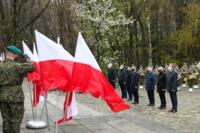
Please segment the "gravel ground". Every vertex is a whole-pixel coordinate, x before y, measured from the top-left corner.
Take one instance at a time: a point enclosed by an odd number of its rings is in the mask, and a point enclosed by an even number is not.
[[[188,92],[188,88],[182,88],[178,93],[178,112],[176,113],[171,113],[167,111],[171,109],[171,103],[168,92],[167,94],[166,92],[167,104],[167,108],[166,110],[162,110],[156,109],[160,106],[160,102],[159,97],[157,93],[155,95],[156,104],[155,107],[147,107],[148,101],[147,95],[145,90],[140,88],[139,92],[140,98],[140,103],[139,105],[135,105],[131,104],[133,102],[127,102],[131,107],[130,111],[128,112],[132,113],[136,113],[139,117],[141,115],[149,120],[153,120],[158,122],[169,126],[177,130],[177,131],[186,132],[200,132],[200,125],[199,127],[200,119],[200,89],[193,90],[195,91],[193,92]],[[112,113],[109,108],[106,104],[101,98],[97,99],[92,97],[90,94],[80,93],[76,95],[77,99],[78,102],[87,106],[99,112],[101,112],[107,114],[112,114]],[[120,95],[120,92],[118,88],[117,91]]]

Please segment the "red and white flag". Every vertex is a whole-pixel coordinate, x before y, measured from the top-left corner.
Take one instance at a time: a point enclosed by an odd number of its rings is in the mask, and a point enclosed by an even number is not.
[[[74,59],[61,45],[59,45],[42,34],[37,31],[35,31],[36,39],[37,46],[40,63],[40,70],[41,74],[42,84],[47,93],[49,89],[53,89],[65,91],[66,93],[66,99],[64,105],[64,114],[62,119],[58,120],[58,124],[60,124],[65,121],[71,119],[78,114],[78,111],[75,99],[75,93],[71,92],[68,91],[71,86],[70,81],[73,67]]]
[[[40,62],[40,69],[42,78],[42,82],[44,89],[44,90],[48,91],[50,89],[55,89],[65,91],[70,87],[70,82],[73,66],[74,61],[74,57],[73,57],[62,47],[53,41],[37,31],[35,31],[38,54]]]
[[[45,95],[42,89],[41,79],[40,70],[39,61],[37,53],[35,46],[35,45],[34,43],[33,54],[31,51],[25,43],[26,42],[22,41],[24,54],[26,54],[30,59],[31,60],[35,67],[35,69],[32,73],[28,73],[27,77],[29,82],[31,81],[33,84],[33,106],[36,106],[39,102],[40,101],[44,101],[44,99],[43,95]]]
[[[35,65],[37,65],[38,70],[37,70],[39,74],[39,80],[35,80],[34,84],[35,83],[34,89],[36,90],[34,90],[35,92],[36,93],[33,101],[35,103],[32,105],[36,106],[39,102],[40,101],[44,101],[45,99],[46,92],[43,90],[42,81],[41,79],[40,66],[39,62]],[[33,45],[33,54],[35,58],[39,61],[38,52],[37,54],[37,52],[35,42]]]
[[[121,98],[107,80],[101,70],[96,60],[87,45],[81,34],[82,33],[79,33],[78,38],[76,50],[75,54],[75,58],[76,62],[75,61],[73,70],[72,79],[72,91],[83,92],[87,92],[91,93],[94,97],[98,97],[97,98],[101,96],[103,100],[105,100],[113,112],[118,112],[124,110],[129,109],[129,107]]]
[[[28,74],[28,81],[31,81],[40,80],[39,64],[39,60],[37,56],[33,55],[33,54],[26,44],[24,43],[26,42],[22,41],[24,54],[28,56],[33,63],[35,67],[35,70],[31,73]]]

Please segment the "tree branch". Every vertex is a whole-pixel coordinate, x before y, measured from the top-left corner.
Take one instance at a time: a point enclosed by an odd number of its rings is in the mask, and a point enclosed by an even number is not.
[[[0,12],[2,20],[4,20],[5,17],[4,12],[3,4],[2,0],[0,0]]]
[[[25,32],[25,29],[35,22],[35,20],[36,22],[39,17],[40,19],[40,17],[48,7],[51,1],[52,0],[48,0],[48,1],[45,7],[41,10],[39,14],[28,23],[20,30],[19,31],[18,33],[17,31],[17,35],[21,34],[24,30]]]

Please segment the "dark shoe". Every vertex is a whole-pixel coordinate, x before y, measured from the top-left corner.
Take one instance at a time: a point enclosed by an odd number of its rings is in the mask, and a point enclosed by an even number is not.
[[[162,106],[161,110],[162,109],[166,109],[166,106]]]
[[[155,104],[151,104],[149,105],[153,107],[154,105]]]
[[[176,113],[177,111],[178,110],[173,110],[172,113]]]
[[[125,101],[132,101],[132,99],[128,99]]]
[[[170,109],[172,110],[169,110],[169,112],[176,113],[178,111],[174,109]]]
[[[140,104],[138,102],[134,102],[131,104]]]
[[[149,104],[146,106],[152,106],[153,108],[154,104]]]
[[[159,107],[158,108],[158,109],[162,109],[162,106],[161,106]]]

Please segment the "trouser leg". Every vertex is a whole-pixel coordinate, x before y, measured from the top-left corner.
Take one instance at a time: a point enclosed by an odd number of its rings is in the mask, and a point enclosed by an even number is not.
[[[127,88],[124,84],[123,89],[124,98],[127,98]]]
[[[155,90],[151,90],[149,91],[150,95],[150,104],[154,105],[155,104],[154,91]]]
[[[123,86],[125,85],[121,84],[120,85],[121,93],[121,97],[124,98]]]
[[[177,97],[177,93],[175,92],[170,92],[170,96],[172,104],[172,108],[173,110],[177,110],[177,106],[178,102]]]
[[[11,118],[10,113],[11,115],[11,109],[8,103],[2,103],[0,104],[1,108],[1,113],[3,124],[3,133],[11,133],[10,124],[11,126]]]
[[[133,92],[134,96],[134,102],[139,103],[139,97],[138,90],[134,90]]]
[[[148,100],[149,98],[149,104],[151,104],[151,99],[150,92],[151,91],[147,90]]]
[[[133,91],[131,87],[128,87],[128,91],[129,99],[132,100],[133,95]]]
[[[165,92],[159,92],[160,99],[161,103],[161,107],[166,107],[166,103]]]
[[[176,92],[172,92],[173,102],[173,109],[176,110],[177,110],[177,106],[178,102],[177,97],[177,93]]]
[[[147,90],[148,98],[149,98],[149,102],[152,106],[153,105],[155,104],[154,91],[154,90]]]
[[[24,113],[24,103],[22,102],[20,103],[1,103],[1,112],[3,120],[3,133],[20,133],[20,126],[23,119]]]

